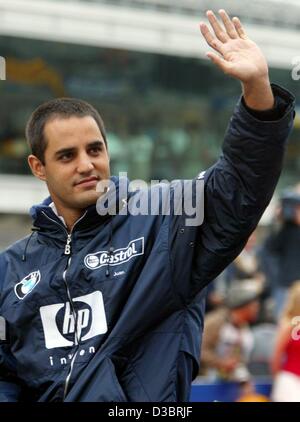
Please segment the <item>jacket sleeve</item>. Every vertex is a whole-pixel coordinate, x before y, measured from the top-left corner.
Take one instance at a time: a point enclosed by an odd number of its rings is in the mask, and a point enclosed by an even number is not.
[[[2,315],[1,304],[1,296],[3,284],[7,269],[7,266],[5,258],[5,252],[0,255],[0,402],[14,402],[18,401],[21,390],[20,385],[14,370],[15,364],[13,357],[10,352],[9,347],[9,336],[5,319]]]
[[[254,117],[240,100],[232,117],[226,133],[222,149],[222,155],[216,164],[205,173],[204,216],[204,221],[199,230],[194,258],[195,268],[193,280],[195,289],[199,290],[212,280],[242,251],[248,238],[258,223],[272,196],[281,172],[287,138],[293,126],[294,108],[295,99],[291,94],[276,85],[272,85],[278,111],[281,117],[274,121],[264,121]]]
[[[252,113],[245,105],[243,99],[238,102],[226,132],[222,148],[222,153],[218,161],[200,177],[204,177],[204,222],[194,231],[195,239],[191,238],[191,228],[185,228],[185,234],[189,233],[190,237],[183,258],[183,234],[180,242],[180,229],[177,218],[173,220],[170,232],[170,239],[171,261],[173,265],[173,274],[179,274],[183,260],[187,261],[193,250],[192,276],[176,277],[175,286],[178,293],[187,299],[193,297],[222,271],[237,257],[244,247],[248,238],[258,223],[264,211],[271,199],[281,172],[287,139],[292,129],[293,123],[295,99],[290,93],[276,85],[272,85],[276,103],[276,120],[258,120],[258,113]],[[190,283],[182,281],[189,279]]]

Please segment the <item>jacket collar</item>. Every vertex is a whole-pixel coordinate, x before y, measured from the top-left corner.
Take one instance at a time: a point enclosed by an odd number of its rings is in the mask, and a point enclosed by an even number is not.
[[[95,204],[88,207],[85,211],[84,216],[80,218],[74,227],[74,230],[84,229],[98,225],[110,218],[113,215],[119,212],[124,200],[126,201],[128,196],[128,188],[129,182],[127,178],[123,177],[119,178],[112,175],[111,180],[111,185],[108,193],[102,196],[100,201]],[[34,226],[38,227],[43,231],[56,231],[60,228],[66,231],[66,227],[61,219],[50,205],[53,201],[49,195],[41,204],[33,206],[30,210],[30,214],[33,220]]]

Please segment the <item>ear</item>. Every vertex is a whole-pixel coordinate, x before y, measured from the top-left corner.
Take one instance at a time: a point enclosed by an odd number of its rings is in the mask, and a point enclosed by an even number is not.
[[[31,155],[28,156],[28,163],[34,176],[40,179],[41,180],[46,181],[45,167],[42,163],[36,156],[31,154]]]

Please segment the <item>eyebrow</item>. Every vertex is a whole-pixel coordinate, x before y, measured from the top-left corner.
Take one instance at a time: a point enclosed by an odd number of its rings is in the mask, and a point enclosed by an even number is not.
[[[55,157],[58,157],[64,154],[75,152],[77,148],[75,147],[71,147],[69,148],[65,148],[61,149],[56,152],[55,153]],[[93,141],[87,144],[87,148],[92,148],[99,147],[104,145],[104,142],[101,140],[95,140],[97,141]]]

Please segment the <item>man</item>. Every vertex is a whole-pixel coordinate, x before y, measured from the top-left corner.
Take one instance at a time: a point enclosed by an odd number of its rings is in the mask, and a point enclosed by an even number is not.
[[[1,400],[68,401],[186,401],[189,397],[191,381],[198,371],[198,360],[203,322],[204,287],[220,273],[241,251],[271,198],[281,170],[285,141],[292,127],[294,98],[283,89],[270,85],[266,60],[257,46],[246,35],[238,19],[231,19],[221,10],[222,26],[211,11],[207,13],[214,35],[203,22],[200,26],[204,38],[219,54],[209,52],[208,57],[226,73],[240,80],[243,86],[243,98],[238,104],[226,134],[221,159],[204,174],[205,191],[204,198],[205,216],[203,225],[194,226],[186,224],[186,215],[174,212],[175,192],[181,182],[163,186],[171,198],[171,212],[157,215],[126,215],[122,210],[131,199],[139,201],[149,194],[143,190],[123,196],[117,179],[113,179],[118,197],[116,215],[96,213],[102,210],[100,194],[96,189],[97,183],[110,177],[109,160],[104,129],[99,115],[86,103],[69,99],[55,100],[40,106],[32,115],[27,127],[27,137],[33,151],[28,160],[34,175],[47,183],[51,197],[32,209],[35,229],[32,237],[16,243],[0,256],[2,327],[1,366]],[[203,177],[202,173],[193,183],[194,188]]]
[[[247,279],[239,282],[234,281],[228,291],[225,300],[225,305],[207,314],[205,321],[205,328],[203,334],[203,340],[201,354],[201,371],[206,370],[206,371],[213,370],[217,378],[229,381],[233,381],[242,382],[249,381],[250,375],[247,366],[254,343],[254,337],[248,324],[255,322],[259,311],[259,297],[261,293],[261,286],[259,281],[254,279]]]

